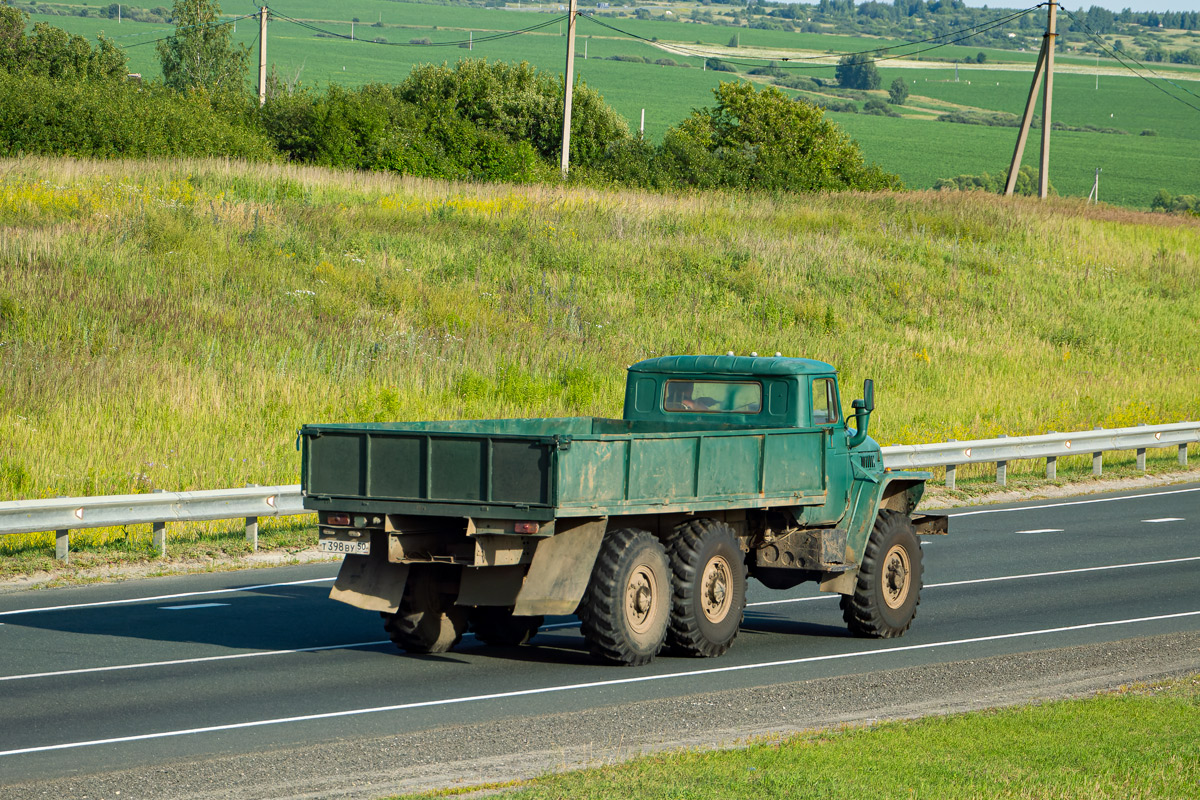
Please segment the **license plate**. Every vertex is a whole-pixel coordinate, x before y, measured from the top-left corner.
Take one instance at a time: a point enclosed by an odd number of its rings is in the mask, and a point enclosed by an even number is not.
[[[321,539],[319,542],[319,550],[333,553],[366,555],[370,555],[370,543],[368,539],[357,541],[346,541],[331,539]]]

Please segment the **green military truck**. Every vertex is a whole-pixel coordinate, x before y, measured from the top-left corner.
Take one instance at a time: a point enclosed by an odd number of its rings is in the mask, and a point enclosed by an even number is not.
[[[300,430],[304,506],[318,512],[320,549],[345,555],[331,597],[381,614],[392,641],[411,653],[443,652],[457,644],[469,627],[485,644],[514,645],[528,641],[548,614],[577,614],[590,651],[602,660],[620,664],[646,664],[665,647],[682,654],[716,657],[728,650],[742,622],[748,576],[776,590],[813,580],[823,591],[840,593],[844,620],[855,635],[898,637],[912,624],[922,583],[922,556],[917,534],[947,532],[945,515],[913,515],[929,473],[887,470],[866,428],[874,406],[872,381],[864,383],[864,399],[853,401],[852,428],[843,416],[836,371],[828,364],[807,358],[727,356],[661,356],[629,367],[623,418],[508,419],[376,424],[310,424]]]

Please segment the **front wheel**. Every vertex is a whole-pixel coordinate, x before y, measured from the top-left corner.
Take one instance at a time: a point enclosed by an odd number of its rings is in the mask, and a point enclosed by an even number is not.
[[[646,530],[623,529],[606,534],[579,608],[581,631],[593,655],[614,664],[639,665],[651,662],[662,647],[666,637],[671,605],[671,574],[666,553],[661,543]]]
[[[854,593],[840,597],[843,617],[850,631],[858,636],[873,638],[891,638],[900,636],[909,628],[915,616],[922,584],[922,554],[913,524],[907,514],[886,509],[880,511],[865,549]]]

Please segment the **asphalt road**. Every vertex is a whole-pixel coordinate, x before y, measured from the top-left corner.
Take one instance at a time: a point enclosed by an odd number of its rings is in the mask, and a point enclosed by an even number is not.
[[[120,770],[143,781],[120,797],[169,795],[154,788],[152,776],[183,764],[211,763],[244,754],[309,753],[288,769],[300,774],[314,754],[368,742],[428,739],[444,753],[517,752],[553,746],[555,726],[572,725],[575,741],[591,736],[608,744],[625,735],[620,709],[656,709],[655,716],[685,715],[708,698],[779,696],[799,681],[828,693],[877,681],[877,675],[956,675],[964,662],[1032,673],[1005,678],[1037,680],[1054,673],[1073,647],[1101,662],[1109,651],[1153,659],[1159,642],[1200,633],[1200,485],[1191,485],[952,511],[950,536],[924,538],[925,587],[914,627],[901,640],[873,641],[849,637],[835,599],[806,587],[775,593],[752,581],[744,629],[728,654],[716,660],[661,657],[646,668],[618,668],[592,663],[572,618],[551,618],[530,647],[489,649],[467,637],[455,652],[438,656],[407,656],[387,643],[378,616],[329,601],[327,595],[337,565],[326,564],[152,579],[0,596],[0,795],[34,796],[41,785],[64,797],[105,784],[95,775]],[[1173,664],[1200,664],[1200,651],[1188,646]],[[568,719],[606,719],[591,735]],[[722,719],[735,730],[739,711],[726,707]],[[260,786],[258,796],[288,795]]]

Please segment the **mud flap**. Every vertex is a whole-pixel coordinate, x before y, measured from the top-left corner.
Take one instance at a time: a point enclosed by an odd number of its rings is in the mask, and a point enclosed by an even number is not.
[[[529,616],[574,613],[586,587],[596,560],[607,524],[607,518],[592,520],[558,520],[558,533],[539,543],[514,609],[514,616]]]
[[[409,570],[408,564],[396,564],[381,558],[362,555],[345,555],[329,598],[366,610],[396,614],[403,593]]]

